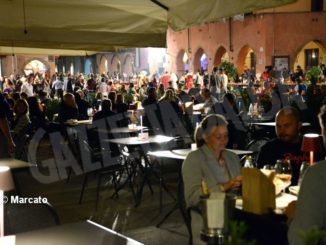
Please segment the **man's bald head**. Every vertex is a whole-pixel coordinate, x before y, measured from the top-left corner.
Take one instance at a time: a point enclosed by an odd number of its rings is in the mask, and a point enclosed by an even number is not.
[[[299,141],[300,133],[301,126],[302,126],[299,113],[297,109],[293,107],[285,107],[279,111],[276,115],[276,133],[278,138],[287,143],[294,143]]]
[[[301,121],[299,112],[295,107],[287,106],[283,108],[277,112],[276,117],[276,121],[279,116],[292,117],[295,121],[299,122]]]

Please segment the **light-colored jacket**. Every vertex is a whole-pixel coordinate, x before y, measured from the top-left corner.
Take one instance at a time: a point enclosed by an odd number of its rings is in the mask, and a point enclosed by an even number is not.
[[[219,165],[211,150],[206,144],[194,151],[190,152],[183,163],[182,170],[183,179],[184,183],[184,188],[185,200],[188,207],[198,206],[202,193],[201,188],[201,182],[204,178],[211,192],[220,192],[220,185],[225,183],[230,180],[225,174],[224,168]],[[241,174],[241,166],[240,161],[237,155],[225,149],[222,153],[223,158],[225,159],[226,165],[230,174],[231,178],[237,176]]]
[[[326,180],[325,176],[326,172],[326,160],[317,163],[307,171],[302,182],[300,189],[294,217],[290,225],[288,235],[289,245],[305,245],[304,241],[300,235],[299,236],[300,232],[304,232],[305,234],[314,226],[318,228],[319,230],[324,231],[326,230]],[[326,239],[324,239],[321,244],[326,244]]]

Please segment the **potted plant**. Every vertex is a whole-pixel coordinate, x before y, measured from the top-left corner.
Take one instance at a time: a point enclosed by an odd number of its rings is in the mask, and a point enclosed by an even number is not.
[[[220,68],[224,70],[226,75],[227,75],[231,82],[235,81],[237,76],[237,70],[234,64],[230,62],[226,61],[223,61],[219,67]]]
[[[51,121],[52,121],[55,114],[59,113],[60,103],[61,102],[57,99],[52,99],[48,101],[46,111],[46,115],[50,122]]]
[[[318,83],[319,78],[322,73],[322,69],[320,67],[316,66],[312,68],[306,72],[306,76],[305,77],[307,81],[310,81],[311,85],[316,85],[317,81]]]

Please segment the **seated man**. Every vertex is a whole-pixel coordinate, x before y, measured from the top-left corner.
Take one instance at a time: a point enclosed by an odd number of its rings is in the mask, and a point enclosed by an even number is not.
[[[69,120],[72,119],[78,119],[78,108],[75,99],[74,95],[70,93],[68,93],[63,96],[63,101],[60,105],[59,113],[58,116],[60,123],[64,123]]]
[[[214,104],[218,103],[218,100],[212,95],[211,94],[210,90],[205,88],[206,89],[202,89],[201,94],[202,98],[203,96],[204,102],[204,107],[211,108]]]
[[[304,240],[300,237],[299,233],[302,232],[306,234],[310,229],[314,227],[321,231],[326,231],[326,208],[325,204],[326,200],[326,180],[325,176],[326,172],[326,160],[320,162],[309,168],[303,180],[300,190],[297,204],[295,210],[293,221],[291,222],[288,234],[289,244],[292,245],[301,245],[305,244]],[[320,124],[322,129],[322,133],[325,147],[326,147],[326,106],[324,105],[321,109],[319,116]],[[317,244],[326,244],[326,239],[324,238],[322,243]],[[291,212],[287,212],[290,219],[291,219]]]
[[[112,104],[110,99],[104,99],[102,102],[102,110],[95,113],[93,120],[94,121],[108,117],[115,115],[115,114],[112,110]]]
[[[290,107],[285,107],[276,114],[276,129],[275,127],[277,138],[270,141],[261,147],[256,164],[258,168],[263,168],[264,165],[270,165],[274,166],[279,159],[287,159],[291,161],[292,171],[292,185],[296,185],[298,181],[300,171],[301,161],[309,161],[309,156],[305,155],[301,150],[302,138],[300,134],[300,130],[302,126],[300,119],[299,113],[296,108]]]

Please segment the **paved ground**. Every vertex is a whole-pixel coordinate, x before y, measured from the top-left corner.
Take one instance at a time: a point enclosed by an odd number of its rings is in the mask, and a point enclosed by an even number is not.
[[[139,207],[135,208],[130,190],[127,188],[121,190],[118,199],[110,199],[113,189],[109,180],[104,181],[101,187],[99,204],[96,210],[96,196],[97,175],[90,174],[89,182],[86,189],[82,204],[78,204],[80,192],[84,175],[77,176],[73,176],[68,183],[64,180],[59,181],[49,184],[42,184],[32,177],[30,171],[23,171],[16,174],[23,196],[38,196],[47,197],[49,202],[53,205],[57,212],[62,223],[67,223],[79,221],[87,219],[91,219],[107,227],[127,235],[137,240],[146,244],[187,244],[188,238],[187,232],[183,223],[179,210],[175,211],[159,229],[155,226],[173,206],[175,202],[165,192],[163,196],[163,209],[161,214],[159,208],[159,190],[157,181],[153,180],[153,186],[154,194],[150,193],[149,188],[145,187],[142,203]],[[38,158],[40,161],[48,158],[53,155],[51,145],[44,141],[38,152]],[[165,174],[168,187],[176,196],[176,190],[178,174],[175,173]]]

